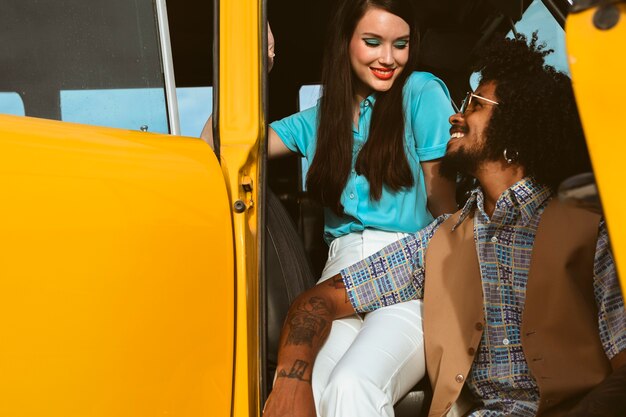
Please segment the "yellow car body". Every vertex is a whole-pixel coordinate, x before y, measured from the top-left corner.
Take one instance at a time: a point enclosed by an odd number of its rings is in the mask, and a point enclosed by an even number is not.
[[[0,183],[3,189],[0,309],[3,320],[0,347],[0,415],[21,417],[44,416],[67,416],[230,415],[235,308],[234,253],[230,204],[218,161],[204,141],[113,129],[14,116],[0,116],[0,145],[2,152]]]
[[[0,314],[4,317],[0,338],[0,415],[17,417],[154,416],[251,416],[260,414],[259,291],[259,224],[262,142],[264,131],[261,40],[265,33],[259,0],[221,2],[220,114],[221,162],[203,140],[13,116],[0,116],[0,182],[3,192],[1,211]]]
[[[570,14],[566,27],[569,62],[572,74],[574,90],[593,166],[595,177],[607,223],[622,288],[622,293],[626,293],[626,211],[626,194],[623,190],[624,186],[623,160],[626,149],[626,134],[621,127],[624,116],[622,106],[622,99],[626,93],[626,78],[623,73],[626,68],[626,56],[623,52],[626,38],[626,2],[595,2],[595,6]],[[594,20],[608,19],[607,26],[615,22],[614,26],[605,29],[598,27]]]

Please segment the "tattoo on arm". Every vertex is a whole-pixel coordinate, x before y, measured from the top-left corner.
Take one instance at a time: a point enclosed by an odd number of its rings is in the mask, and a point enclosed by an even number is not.
[[[336,289],[341,289],[345,290],[345,285],[342,278],[341,279],[341,275],[336,275],[331,278],[327,280],[329,286],[330,286]],[[346,291],[345,293],[344,302],[347,303],[349,302],[348,295]]]
[[[320,297],[311,297],[303,304],[297,307],[297,309],[288,316],[289,331],[286,342],[287,345],[307,345],[311,347],[315,337],[323,334],[329,326],[329,321],[324,317],[328,317],[331,313],[324,299]]]
[[[331,278],[327,280],[328,285],[335,288],[336,289],[345,289],[345,285],[340,275],[336,275]]]
[[[309,363],[305,361],[300,360],[296,360],[292,366],[291,371],[287,372],[283,369],[279,371],[277,377],[280,378],[296,379],[301,381],[310,383],[312,379],[305,379],[304,375],[309,365]]]

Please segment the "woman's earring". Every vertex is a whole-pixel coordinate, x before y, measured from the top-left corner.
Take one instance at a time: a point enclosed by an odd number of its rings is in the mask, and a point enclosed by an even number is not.
[[[514,155],[508,156],[508,150],[505,148],[503,152],[504,159],[505,159],[508,164],[510,164],[514,162],[518,157],[518,153],[517,151],[513,151]]]

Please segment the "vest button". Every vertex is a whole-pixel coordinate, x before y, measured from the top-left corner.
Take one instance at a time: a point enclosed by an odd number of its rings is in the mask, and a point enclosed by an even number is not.
[[[481,331],[482,331],[484,327],[482,323],[478,322],[475,325],[476,330]]]
[[[458,374],[457,376],[456,374],[455,381],[459,383],[465,382],[464,381],[464,376],[462,374]]]
[[[471,347],[468,349],[468,353],[470,356],[474,356],[475,352],[475,349]]]

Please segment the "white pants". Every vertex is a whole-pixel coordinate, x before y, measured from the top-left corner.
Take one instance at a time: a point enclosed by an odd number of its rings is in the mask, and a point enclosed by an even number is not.
[[[318,417],[390,417],[394,415],[393,405],[407,393],[425,374],[425,366],[422,325],[422,301],[411,301],[379,309],[362,317],[357,315],[334,321],[328,338],[315,361],[312,378],[313,393]],[[336,274],[342,269],[376,252],[385,246],[407,235],[406,234],[368,230],[357,233],[353,233],[334,240],[331,244],[328,259],[320,282]]]

